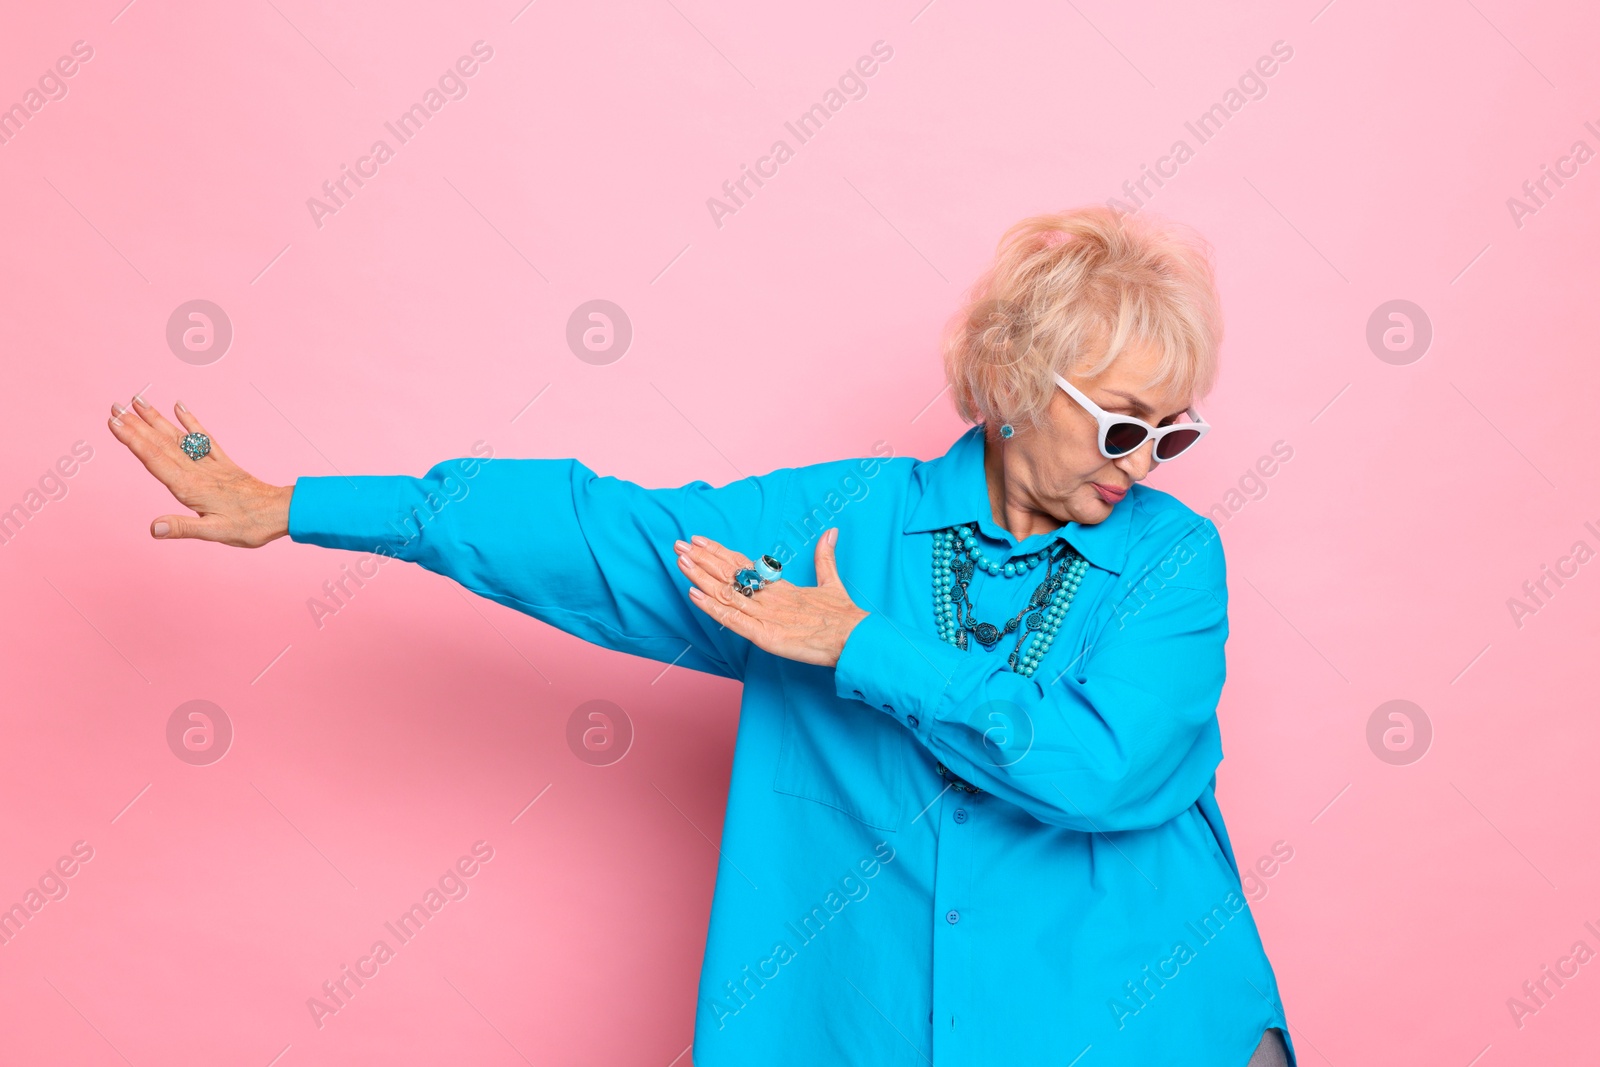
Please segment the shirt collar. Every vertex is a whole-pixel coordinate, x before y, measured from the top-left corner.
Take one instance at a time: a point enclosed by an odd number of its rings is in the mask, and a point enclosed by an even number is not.
[[[1111,514],[1099,524],[1084,525],[1073,521],[1054,530],[1019,541],[993,521],[984,468],[985,437],[982,423],[965,431],[942,457],[920,463],[915,471],[922,490],[921,498],[911,507],[904,529],[906,533],[932,531],[960,524],[976,524],[983,534],[1020,552],[1038,551],[1057,539],[1064,539],[1092,565],[1118,575],[1127,563],[1132,507],[1139,486],[1134,486],[1127,499],[1112,508]]]

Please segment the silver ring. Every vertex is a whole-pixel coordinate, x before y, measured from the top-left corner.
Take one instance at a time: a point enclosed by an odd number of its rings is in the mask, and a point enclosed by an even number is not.
[[[736,590],[747,597],[753,596],[755,592],[781,578],[782,563],[769,555],[762,555],[752,566],[738,571],[733,578],[733,584]]]
[[[207,455],[211,449],[211,440],[208,435],[200,432],[190,432],[184,436],[180,442],[180,447],[190,458],[197,461]]]

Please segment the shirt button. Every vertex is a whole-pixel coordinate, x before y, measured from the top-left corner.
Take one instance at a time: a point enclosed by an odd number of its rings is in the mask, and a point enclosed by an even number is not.
[[[957,808],[953,814],[954,821],[957,823],[965,823],[968,818],[968,814],[965,809]]]
[[[959,912],[953,909],[948,911],[945,917],[948,923],[952,925],[958,923],[960,918]]]
[[[907,715],[907,722],[911,727],[915,727],[919,725],[919,721],[917,717],[913,715]]]
[[[854,690],[853,695],[858,699],[864,699],[862,691],[858,690]]]
[[[895,709],[890,704],[886,704],[882,706],[884,711],[890,714],[895,714]]]

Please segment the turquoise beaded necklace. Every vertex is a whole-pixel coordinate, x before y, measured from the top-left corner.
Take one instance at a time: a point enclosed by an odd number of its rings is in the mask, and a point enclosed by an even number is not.
[[[934,532],[933,563],[934,612],[940,638],[966,652],[971,637],[988,651],[1014,630],[1018,635],[1007,661],[1013,671],[1025,677],[1031,676],[1052,644],[1089,563],[1060,540],[1049,549],[1002,565],[983,554],[971,525],[959,525]],[[1046,575],[1021,611],[1002,627],[975,619],[969,589],[976,570],[1009,579],[1023,576],[1044,565]]]

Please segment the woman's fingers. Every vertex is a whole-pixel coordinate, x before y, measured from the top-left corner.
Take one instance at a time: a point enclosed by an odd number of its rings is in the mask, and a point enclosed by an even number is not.
[[[183,433],[164,417],[140,395],[134,395],[133,400],[132,411],[148,425],[155,433],[169,439],[176,445]]]
[[[228,461],[229,457],[219,442],[203,426],[195,415],[179,401],[175,403],[174,413],[184,428],[184,433],[192,432],[205,433],[211,440],[211,447],[208,458],[213,456],[222,461]]]
[[[268,485],[239,468],[213,438],[210,450],[197,460],[182,451],[181,440],[186,433],[206,433],[199,420],[180,403],[173,407],[179,426],[171,422],[137,396],[132,409],[115,403],[108,428],[171,493],[177,502],[197,514],[170,513],[151,521],[149,531],[157,539],[201,539],[241,547],[258,547],[288,533],[288,514],[293,488]]]
[[[213,541],[221,541],[225,539],[226,531],[212,516],[182,515],[169,514],[159,517],[151,523],[151,536],[160,539],[192,538]]]
[[[182,425],[175,425],[140,396],[136,394],[131,408],[122,408],[122,420],[126,423],[131,420],[135,433],[143,433],[171,457],[179,470],[189,470],[184,464],[213,459],[220,462],[228,462],[228,457],[218,442],[212,437],[210,451],[199,461],[193,460],[182,450],[181,440],[189,432],[206,432],[195,417],[180,404],[175,404],[175,414]]]
[[[704,591],[736,610],[747,614],[751,612],[750,598],[741,595],[734,586],[734,577],[739,571],[752,566],[751,562],[740,554],[729,550],[711,539],[695,534],[690,543],[678,542],[676,546],[680,556],[680,565],[687,558],[701,574],[709,576],[710,584],[698,583]]]
[[[135,395],[131,406],[123,408],[122,420],[132,425],[137,433],[160,449],[175,461],[184,457],[178,442],[181,435],[140,396]]]
[[[679,541],[675,546],[677,550],[677,561],[681,571],[703,592],[720,600],[726,595],[733,595],[731,580],[724,578],[710,568],[710,561],[703,555],[697,554],[693,546]]]
[[[180,403],[175,404],[174,412],[181,425],[175,425],[140,396],[134,396],[134,410],[159,437],[170,440],[174,448],[188,460],[187,453],[182,453],[181,440],[189,432],[206,432],[195,417]],[[212,438],[211,447],[205,458],[214,458],[226,461],[226,454],[216,440]]]
[[[183,473],[178,460],[188,461],[175,443],[164,439],[147,423],[131,409],[114,404],[112,418],[108,420],[108,427],[114,436],[129,449],[148,471],[166,486],[169,491],[174,491],[177,480]]]
[[[710,539],[700,535],[693,535],[690,540],[696,551],[696,559],[705,561],[715,573],[725,573],[730,582],[734,574],[740,570],[752,567],[752,561],[741,553],[735,552]]]
[[[696,587],[690,589],[690,599],[693,604],[736,635],[755,640],[759,630],[759,625],[756,619],[699,591]]]
[[[132,408],[113,405],[114,417],[110,424],[113,434],[128,447],[147,469],[177,498],[180,484],[191,471],[185,465],[195,462],[179,447],[182,432],[139,396],[135,396]],[[150,526],[151,537],[162,539],[192,538],[217,541],[225,538],[225,530],[216,518],[188,514],[167,514],[153,520]]]
[[[753,598],[744,596],[735,589],[730,577],[725,579],[720,574],[708,568],[694,551],[695,546],[678,547],[678,563],[680,568],[698,590],[712,601],[725,606],[731,611],[749,615],[753,610]]]
[[[818,586],[840,584],[835,555],[835,548],[838,537],[838,527],[828,529],[819,539],[815,552],[815,560]]]
[[[679,567],[693,583],[689,592],[691,602],[734,634],[757,641],[763,628],[761,622],[756,616],[756,599],[739,593],[729,577],[723,578],[721,573],[729,568],[730,561],[706,550],[705,546],[677,542]]]

